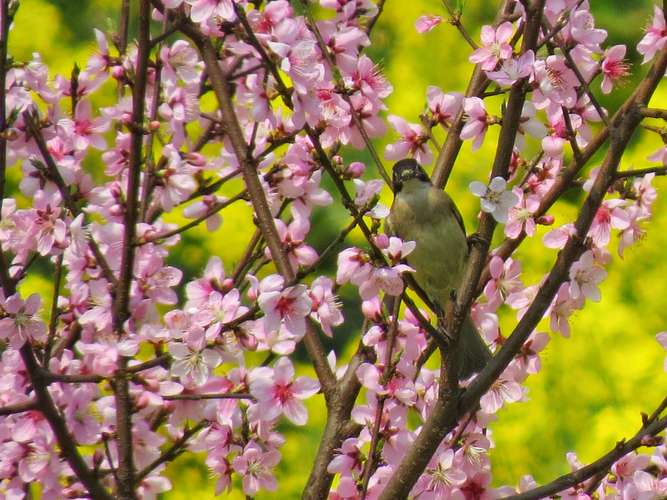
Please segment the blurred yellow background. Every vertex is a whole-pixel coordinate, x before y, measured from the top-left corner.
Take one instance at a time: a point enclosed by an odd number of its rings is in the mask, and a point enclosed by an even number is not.
[[[640,427],[640,412],[650,412],[665,394],[667,385],[662,365],[665,354],[655,340],[655,333],[667,329],[667,259],[667,199],[663,197],[667,180],[655,180],[659,195],[647,236],[620,259],[616,253],[616,241],[612,242],[613,259],[607,280],[601,285],[602,301],[574,314],[571,339],[554,336],[542,358],[543,371],[527,381],[529,401],[502,410],[491,427],[495,448],[492,453],[494,485],[516,484],[523,474],[532,473],[539,483],[569,471],[564,453],[574,450],[584,462],[594,459]],[[427,35],[416,34],[413,21],[423,13],[445,15],[439,1],[414,0],[410,2],[389,0],[373,35],[369,53],[383,68],[395,91],[388,100],[389,111],[415,123],[423,110],[427,85],[437,85],[445,91],[463,91],[473,67],[466,60],[471,51],[454,28],[445,22]],[[19,61],[29,59],[31,52],[39,52],[53,72],[69,75],[74,61],[83,67],[90,52],[96,49],[92,28],[115,29],[117,0],[23,0],[10,37],[10,52]],[[170,263],[184,268],[187,277],[198,273],[210,255],[222,255],[229,270],[250,237],[247,208],[239,206],[225,216],[224,224],[215,235],[200,227],[187,234],[180,249],[170,258]],[[284,458],[277,470],[280,489],[273,493],[261,492],[257,498],[297,498],[309,472],[310,458],[314,455],[325,416],[322,396],[309,400],[310,419],[306,428],[280,424],[288,443],[280,450]],[[650,1],[595,0],[593,10],[598,25],[609,30],[608,45],[626,43],[635,74],[645,73],[634,47],[653,11]],[[472,153],[468,144],[464,145],[448,188],[462,210],[469,232],[473,231],[478,202],[466,188],[471,179],[487,179],[498,131],[491,129],[481,150]],[[175,488],[165,499],[212,498],[214,485],[200,455],[187,454],[167,470]],[[534,285],[552,264],[556,254],[541,246],[542,227],[537,236],[523,246],[518,256],[524,269],[523,282]],[[311,242],[319,250],[348,220],[343,210],[317,212]],[[482,25],[493,20],[495,1],[467,0],[462,20],[476,40]],[[354,328],[337,329],[336,352],[348,352],[359,336],[359,317],[354,310],[357,293],[345,287],[341,292]],[[649,166],[645,157],[661,145],[657,137],[643,133],[634,140],[621,165],[626,169]],[[555,210],[556,226],[572,221],[579,196],[573,196]],[[632,90],[633,79],[608,98],[595,89],[603,104],[613,111]],[[48,268],[39,276],[33,274],[23,288],[50,294]],[[508,336],[516,320],[512,311],[503,310],[502,331]],[[345,151],[346,162],[359,158],[373,169],[367,152]],[[663,87],[654,98],[655,107],[667,107],[667,92]],[[11,171],[10,188],[15,187],[21,172],[16,166]],[[376,145],[380,150],[395,137],[391,133]],[[238,487],[229,498],[244,498]],[[90,160],[90,169],[99,168],[99,159]],[[299,371],[311,373],[304,362]],[[498,98],[489,105],[500,106]],[[358,236],[351,242],[363,244]],[[228,187],[224,194],[236,193]]]

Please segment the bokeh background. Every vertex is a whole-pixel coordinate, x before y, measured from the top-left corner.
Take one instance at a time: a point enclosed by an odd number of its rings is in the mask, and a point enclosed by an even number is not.
[[[655,340],[655,333],[667,329],[667,265],[664,250],[667,246],[667,178],[655,180],[659,195],[647,236],[621,258],[615,253],[616,241],[612,242],[613,257],[608,278],[602,285],[602,301],[574,314],[571,339],[554,336],[542,358],[542,372],[528,380],[528,400],[503,409],[491,427],[495,448],[491,454],[495,484],[517,484],[522,475],[530,473],[541,483],[569,470],[564,453],[574,450],[582,461],[591,461],[640,427],[640,412],[650,412],[666,392],[667,384],[662,365],[665,354]],[[413,27],[416,18],[425,13],[445,15],[437,0],[387,1],[384,12],[372,35],[371,57],[380,63],[395,90],[387,102],[390,111],[416,123],[424,107],[427,85],[437,85],[445,91],[463,91],[473,67],[466,60],[471,51],[454,27],[444,23],[428,34],[418,35]],[[117,0],[23,0],[10,37],[10,52],[17,61],[28,60],[32,52],[39,52],[54,73],[69,75],[74,61],[84,67],[89,53],[95,49],[93,27],[113,31],[117,25]],[[591,0],[597,25],[609,31],[608,45],[627,43],[634,76],[609,97],[594,89],[604,105],[614,111],[646,70],[634,48],[653,12],[650,0]],[[202,227],[186,234],[179,250],[172,254],[170,263],[183,269],[188,277],[196,276],[211,255],[221,255],[230,269],[250,237],[247,207],[234,206],[219,231],[212,235]],[[310,420],[306,427],[280,426],[288,441],[281,451],[284,457],[278,469],[279,490],[272,493],[261,492],[257,498],[299,498],[325,417],[323,397],[317,396],[309,401]],[[481,150],[472,153],[468,144],[464,145],[448,188],[462,210],[469,232],[475,227],[478,202],[466,189],[472,179],[487,179],[498,130],[491,130]],[[165,499],[213,498],[214,483],[200,455],[185,454],[167,470],[175,488]],[[343,287],[341,295],[349,321],[336,332],[334,349],[344,360],[360,335],[357,291]],[[518,256],[523,265],[525,284],[537,283],[556,258],[540,244],[543,227],[534,240],[524,245]],[[320,250],[349,219],[341,208],[316,212],[310,243]],[[635,138],[622,163],[622,169],[648,167],[646,156],[661,146],[656,134],[641,133]],[[494,18],[496,1],[467,0],[462,20],[476,40],[481,26]],[[23,291],[40,291],[48,304],[50,270],[46,264],[23,285]],[[574,193],[555,210],[557,225],[571,221],[582,195]],[[373,169],[367,152],[344,150],[345,161],[362,160]],[[508,335],[516,319],[513,311],[502,310],[502,332]],[[667,107],[667,89],[660,89],[653,100],[655,106]],[[113,91],[95,98],[99,106],[112,104]],[[97,178],[101,160],[92,156],[87,165]],[[20,178],[19,168],[10,171],[10,194]],[[394,137],[391,133],[376,144],[380,151]],[[353,233],[347,243],[363,245],[362,239]],[[302,354],[300,372],[311,372]],[[239,184],[229,186],[223,194],[235,194]],[[244,498],[237,487],[229,498]],[[327,265],[332,273],[335,265],[332,259]],[[385,202],[390,203],[389,192],[384,193]],[[500,98],[488,105],[500,106]]]

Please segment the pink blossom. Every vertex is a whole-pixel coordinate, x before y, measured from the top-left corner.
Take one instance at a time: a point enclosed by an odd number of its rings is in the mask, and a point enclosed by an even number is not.
[[[420,125],[407,123],[402,117],[394,115],[390,115],[387,119],[398,133],[401,137],[397,142],[387,145],[385,149],[385,157],[390,160],[399,160],[412,155],[421,165],[427,165],[432,162],[433,156],[428,146],[429,135]]]
[[[658,162],[663,165],[667,165],[667,146],[663,146],[647,157],[648,161]]]
[[[193,348],[186,344],[178,342],[173,342],[169,344],[169,351],[173,359],[171,370],[173,374],[188,381],[190,380],[197,385],[203,385],[208,379],[210,373],[221,361],[220,355],[213,349],[201,349]]]
[[[435,86],[429,86],[427,89],[427,104],[433,120],[444,127],[449,127],[462,108],[463,99],[463,95],[457,92],[453,92],[443,93],[441,89]]]
[[[650,216],[652,211],[652,207],[657,197],[657,193],[655,187],[653,187],[652,183],[655,177],[655,173],[649,173],[640,178],[634,180],[632,186],[633,189],[637,197],[637,205],[640,209],[643,216]]]
[[[208,261],[202,278],[197,279],[188,283],[185,288],[188,301],[187,307],[200,307],[206,304],[210,297],[214,294],[223,292],[232,286],[233,282],[225,277],[224,265],[219,257],[213,256]]]
[[[571,69],[567,67],[564,57],[557,55],[550,55],[544,60],[536,60],[534,66],[534,78],[537,82],[539,86],[534,95],[535,106],[541,109],[547,107],[550,101],[568,108],[574,106],[577,101],[576,87],[580,86],[576,75]]]
[[[536,212],[540,204],[540,198],[536,195],[525,193],[519,188],[515,188],[511,191],[518,197],[519,201],[516,205],[509,210],[508,217],[508,221],[505,227],[505,235],[510,238],[515,238],[519,236],[523,230],[527,236],[531,237],[535,234],[536,224],[533,214]]]
[[[250,392],[257,400],[256,410],[252,413],[259,419],[267,421],[272,420],[283,414],[296,425],[305,425],[308,417],[305,405],[300,401],[310,397],[319,391],[320,387],[318,382],[306,377],[300,377],[294,380],[294,367],[288,357],[281,357],[276,363],[274,368],[262,367],[253,370],[250,375]]]
[[[470,184],[469,188],[474,195],[480,197],[481,207],[482,211],[491,214],[498,223],[506,223],[508,219],[508,210],[518,202],[518,197],[515,193],[506,190],[507,185],[505,180],[501,177],[494,177],[488,187],[481,182],[475,181]]]
[[[41,299],[38,294],[31,294],[25,302],[21,299],[19,294],[15,294],[0,302],[0,338],[8,340],[11,347],[18,350],[25,342],[33,340],[38,341],[44,340],[46,336],[46,325],[38,318],[37,313],[41,305]]]
[[[329,278],[322,275],[315,279],[311,285],[309,295],[312,302],[312,309],[311,316],[320,323],[325,334],[330,337],[332,336],[332,326],[337,326],[343,323],[344,319],[340,309],[340,305],[332,290],[335,283]]]
[[[646,33],[637,46],[637,51],[644,56],[642,65],[652,60],[656,53],[662,49],[667,41],[667,27],[665,21],[663,10],[654,4],[654,16],[652,20],[651,25],[646,28]]]
[[[632,479],[639,493],[637,497],[638,500],[651,500],[663,497],[667,494],[667,476],[659,479],[645,471],[641,470],[637,470],[634,474]]]
[[[338,255],[338,269],[336,279],[337,284],[343,284],[349,281],[358,286],[368,279],[372,271],[372,266],[370,262],[370,257],[360,249],[352,247],[344,250]]]
[[[453,498],[453,489],[464,484],[466,480],[466,474],[455,461],[455,455],[453,449],[448,449],[443,452],[436,454],[434,465],[427,467],[426,472],[422,477],[423,479],[417,483],[416,489],[421,490],[418,497],[426,499]]]
[[[310,223],[307,217],[296,217],[287,225],[280,219],[274,219],[275,226],[293,270],[297,270],[301,266],[309,266],[318,261],[318,254],[311,246],[307,245],[304,241],[307,234],[310,230]],[[265,253],[270,258],[271,256],[270,251],[267,249]]]
[[[588,8],[583,8],[574,12],[571,16],[569,25],[571,37],[577,42],[593,50],[597,50],[599,46],[607,37],[607,33],[604,29],[595,28],[594,18]]]
[[[367,56],[362,54],[358,59],[356,68],[352,71],[350,75],[345,77],[348,80],[352,87],[357,89],[365,96],[372,101],[376,102],[389,96],[393,90],[392,86],[382,73],[381,68],[376,64]]]
[[[480,407],[483,412],[490,414],[494,414],[507,403],[513,403],[522,400],[524,396],[524,388],[514,379],[515,371],[511,366],[494,382],[489,390],[480,400]]]
[[[377,197],[384,186],[384,182],[379,179],[372,179],[368,181],[364,181],[358,178],[354,178],[352,181],[354,185],[355,191],[354,204],[361,209],[368,208],[367,206]]]
[[[535,58],[533,50],[529,50],[517,58],[512,58],[504,60],[498,71],[487,71],[487,77],[502,86],[511,86],[519,80],[527,77],[531,75]]]
[[[305,334],[306,326],[306,317],[311,311],[312,303],[307,293],[307,288],[303,285],[296,285],[283,289],[283,278],[277,275],[270,275],[260,283],[260,294],[258,298],[258,303],[265,316],[265,320],[269,329],[274,330],[278,329],[282,323],[289,332],[299,338]]]
[[[430,31],[442,22],[442,18],[439,16],[427,15],[423,15],[416,19],[415,28],[418,33],[424,33]]]
[[[398,264],[410,254],[416,247],[416,243],[413,241],[403,241],[399,238],[394,236],[389,237],[386,245],[382,245],[378,244],[382,251],[390,260],[394,264]]]
[[[93,118],[90,100],[83,100],[78,102],[73,119],[62,119],[58,121],[58,126],[62,129],[64,134],[71,138],[72,144],[75,149],[81,152],[90,146],[102,150],[106,148],[106,142],[102,134],[108,130],[110,124],[108,120],[103,118]]]
[[[254,441],[250,441],[243,449],[243,453],[235,457],[232,461],[232,468],[242,476],[243,492],[249,496],[254,496],[262,489],[272,491],[277,488],[277,482],[275,478],[271,473],[271,468],[275,467],[280,460],[280,453],[276,450],[263,451],[261,447]]]
[[[570,295],[570,283],[562,283],[549,309],[550,325],[551,330],[560,334],[566,338],[570,336],[570,330],[569,319],[576,309],[580,309],[583,305],[583,296],[575,299]]]
[[[629,68],[628,64],[625,60],[626,48],[624,45],[616,45],[609,48],[605,51],[603,63],[602,61],[601,68],[603,75],[603,79],[601,83],[602,92],[606,94],[610,93],[615,83],[629,74]]]
[[[236,19],[236,15],[234,9],[233,0],[185,0],[191,7],[190,15],[193,21],[199,23],[206,23],[211,17],[219,17],[227,21],[232,21]]]
[[[327,471],[332,474],[340,473],[346,475],[354,472],[359,473],[362,469],[362,459],[361,448],[362,444],[358,438],[348,438],[343,441],[340,449],[338,449],[336,454],[327,467]]]
[[[487,113],[483,100],[477,97],[464,98],[463,104],[463,108],[467,118],[464,126],[460,134],[461,140],[473,139],[473,150],[479,149],[484,139],[488,126],[490,122],[490,118]]]
[[[216,209],[218,207],[227,200],[226,198],[218,195],[205,195],[200,197],[197,201],[187,206],[183,211],[184,217],[191,219],[197,219],[210,214],[206,219],[206,227],[209,232],[212,232],[219,228],[223,221],[223,219],[219,212],[213,213]]]
[[[597,285],[605,279],[607,275],[606,271],[596,263],[593,252],[589,250],[582,254],[578,261],[572,265],[569,272],[570,282],[570,295],[572,299],[587,298],[596,302],[600,300],[600,292]]]
[[[367,280],[360,284],[359,292],[362,299],[368,300],[378,295],[381,290],[389,295],[396,296],[401,294],[404,286],[401,276],[402,272],[414,272],[414,269],[404,264],[399,264],[392,267],[388,267],[374,268]]]
[[[576,229],[573,224],[570,223],[554,229],[545,234],[543,238],[543,242],[546,247],[554,249],[562,249],[565,245],[571,236],[576,235]]]
[[[625,200],[619,199],[614,199],[610,200],[605,200],[597,211],[589,230],[589,235],[596,246],[603,247],[609,244],[612,229],[626,230],[630,225],[630,217],[628,213],[624,208],[626,204]]]
[[[304,96],[324,78],[325,70],[316,42],[311,39],[306,38],[295,21],[281,23],[276,29],[275,34],[280,41],[267,43],[272,51],[282,58],[281,69],[291,76],[296,91]]]
[[[505,262],[498,256],[493,256],[489,263],[489,270],[491,278],[486,284],[483,292],[490,306],[494,309],[500,306],[509,295],[523,289],[523,284],[519,277],[521,273],[521,266],[519,262],[509,257]]]
[[[174,85],[180,80],[187,84],[193,84],[199,82],[200,74],[198,66],[199,62],[196,50],[185,40],[177,40],[169,47],[163,47],[160,52],[160,58],[163,63],[162,72],[162,78],[167,82]]]
[[[508,43],[511,38],[514,31],[514,27],[511,23],[506,21],[501,24],[495,29],[489,25],[482,26],[481,35],[482,47],[474,51],[472,55],[469,57],[469,61],[475,64],[480,64],[482,69],[486,71],[490,71],[494,69],[499,60],[509,59],[512,54],[512,48]]]
[[[642,222],[648,219],[649,215],[645,214],[642,210],[640,206],[635,204],[630,206],[625,210],[629,221],[628,226],[621,231],[619,239],[618,253],[620,257],[622,257],[625,249],[644,237],[645,232],[641,225]]]

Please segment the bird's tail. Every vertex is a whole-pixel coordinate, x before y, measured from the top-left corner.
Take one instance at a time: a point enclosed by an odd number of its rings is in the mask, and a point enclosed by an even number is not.
[[[469,314],[465,320],[461,329],[458,349],[459,355],[459,379],[464,380],[468,378],[473,374],[482,370],[492,356],[491,352],[479,333]]]

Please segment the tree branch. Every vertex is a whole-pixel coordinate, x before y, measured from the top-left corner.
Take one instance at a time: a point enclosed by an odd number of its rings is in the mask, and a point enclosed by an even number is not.
[[[667,428],[667,417],[657,418],[659,414],[653,419],[647,420],[636,434],[628,440],[620,440],[615,447],[597,460],[571,473],[561,476],[545,485],[519,494],[505,498],[515,500],[536,500],[552,496],[569,488],[574,487],[599,474],[605,474],[613,464],[624,456],[642,446],[646,446],[646,438],[656,436]],[[664,405],[667,399],[661,404]]]

